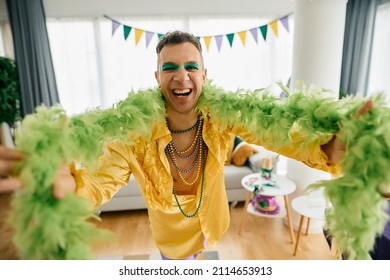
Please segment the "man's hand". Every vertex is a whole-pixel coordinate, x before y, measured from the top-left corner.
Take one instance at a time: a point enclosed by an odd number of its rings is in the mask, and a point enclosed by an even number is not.
[[[23,154],[21,152],[11,149],[5,147],[0,145],[0,193],[5,192],[12,191],[21,188],[22,184],[19,178],[13,177],[11,175],[13,171],[16,164],[23,158]]]
[[[65,163],[67,164],[64,164],[58,169],[56,174],[54,178],[54,183],[53,194],[55,198],[59,199],[63,197],[68,193],[70,192],[74,192],[76,188],[76,183],[75,179],[71,173],[69,166],[69,164]]]
[[[338,135],[342,134],[342,131],[341,131],[336,135],[327,143],[321,146],[322,149],[328,157],[328,161],[333,164],[335,164],[339,163],[345,151],[345,147],[340,141],[340,139]],[[357,118],[368,112],[373,108],[374,104],[372,100],[368,100],[356,113],[354,117]]]
[[[14,170],[16,164],[18,164],[23,158],[23,154],[19,151],[5,147],[0,145],[0,193],[12,191],[22,188],[22,183],[20,179],[16,177],[11,176]],[[74,192],[76,188],[76,182],[70,171],[69,164],[63,164],[57,171],[54,179],[53,196],[59,199],[63,197],[66,193],[70,192]]]

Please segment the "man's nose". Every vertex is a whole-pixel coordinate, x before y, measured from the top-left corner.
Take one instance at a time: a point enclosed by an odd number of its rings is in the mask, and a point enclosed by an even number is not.
[[[180,67],[175,74],[174,79],[176,81],[180,82],[184,81],[189,80],[189,77],[188,72],[184,67]]]

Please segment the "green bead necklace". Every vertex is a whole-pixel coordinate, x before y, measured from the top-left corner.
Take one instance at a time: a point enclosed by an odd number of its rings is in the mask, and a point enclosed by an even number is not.
[[[173,130],[169,129],[172,134],[182,134],[190,131],[194,129],[199,125],[200,121],[199,117],[197,121],[192,127],[182,130]],[[168,123],[167,126],[168,128]]]
[[[203,154],[204,159],[202,163],[202,172],[201,187],[201,191],[199,201],[197,208],[193,214],[189,214],[185,213],[181,206],[176,193],[174,185],[173,187],[173,193],[177,204],[179,209],[183,215],[187,218],[191,218],[195,217],[198,213],[200,209],[202,203],[204,188],[204,176],[206,157],[206,148],[203,141],[202,145],[204,145]]]

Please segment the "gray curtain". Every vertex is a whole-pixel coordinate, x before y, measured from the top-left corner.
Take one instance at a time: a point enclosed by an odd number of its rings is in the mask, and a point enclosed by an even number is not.
[[[59,103],[59,100],[50,49],[46,26],[45,14],[42,0],[6,0],[12,32],[15,52],[15,59],[18,70],[20,82],[22,116],[29,114],[34,112],[36,107],[43,104],[49,106]]]
[[[361,93],[365,95],[367,94],[371,54],[374,30],[377,7],[381,0],[348,0],[347,6],[343,53],[342,68],[340,84],[340,89],[347,94],[352,94]]]

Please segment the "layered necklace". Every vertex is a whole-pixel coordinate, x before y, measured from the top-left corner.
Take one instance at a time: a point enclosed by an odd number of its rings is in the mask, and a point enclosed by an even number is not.
[[[175,198],[177,204],[181,212],[184,216],[188,218],[192,218],[196,216],[200,209],[202,202],[204,187],[204,173],[206,161],[207,149],[202,137],[203,120],[198,119],[196,123],[191,127],[184,130],[169,130],[173,134],[183,134],[197,129],[196,134],[190,146],[183,150],[179,150],[174,143],[172,139],[169,143],[165,149],[165,153],[170,159],[174,166],[181,181],[187,186],[191,189],[198,181],[201,175],[201,189],[199,201],[197,208],[193,214],[189,214],[184,211],[178,199],[174,185],[173,187],[173,194]],[[178,165],[177,156],[186,162],[191,162],[190,167],[186,169]],[[188,179],[183,178],[186,174],[190,174],[196,169],[196,174],[194,180],[189,182]]]

